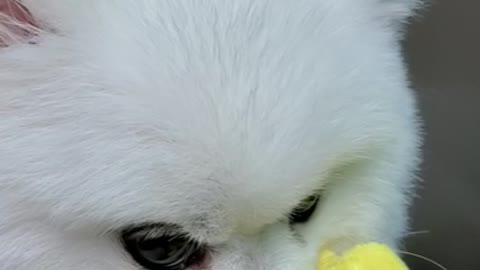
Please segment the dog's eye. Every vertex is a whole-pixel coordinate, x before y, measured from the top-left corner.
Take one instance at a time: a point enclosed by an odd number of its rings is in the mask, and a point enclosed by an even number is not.
[[[308,221],[315,210],[318,203],[320,199],[320,195],[311,195],[304,200],[294,209],[290,215],[289,219],[291,224],[302,223],[304,223]]]
[[[159,231],[160,227],[148,226],[127,231],[122,234],[122,239],[125,247],[135,261],[143,267],[150,270],[183,270],[201,261],[205,254],[206,248],[197,242],[189,238],[184,234],[168,234],[157,236]]]

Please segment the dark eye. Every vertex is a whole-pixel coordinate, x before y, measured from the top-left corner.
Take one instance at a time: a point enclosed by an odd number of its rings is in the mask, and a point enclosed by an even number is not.
[[[134,260],[144,268],[152,270],[183,270],[201,261],[205,255],[206,248],[200,244],[181,233],[175,234],[165,234],[164,228],[160,226],[146,226],[126,231],[122,234],[122,239],[126,249],[131,255]]]
[[[310,218],[312,214],[313,214],[320,199],[320,195],[313,195],[308,197],[304,200],[294,209],[290,215],[289,219],[291,224],[303,223],[307,222]]]

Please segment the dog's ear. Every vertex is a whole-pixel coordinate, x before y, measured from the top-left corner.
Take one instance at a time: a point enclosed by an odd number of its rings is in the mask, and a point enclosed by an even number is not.
[[[23,42],[27,40],[32,37],[36,33],[38,29],[36,25],[35,21],[33,17],[26,7],[21,4],[18,0],[0,0],[0,47],[5,47],[10,45],[14,43]]]

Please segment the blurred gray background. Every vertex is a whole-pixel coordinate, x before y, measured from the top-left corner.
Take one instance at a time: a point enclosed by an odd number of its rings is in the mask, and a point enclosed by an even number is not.
[[[407,250],[435,260],[450,270],[480,270],[480,163],[480,87],[480,0],[431,0],[429,6],[411,26],[408,38],[405,45],[411,76],[419,98],[421,113],[424,119],[425,131],[424,162],[421,176],[424,180],[418,192],[418,197],[412,212],[414,224],[413,230],[419,232],[408,237]],[[405,256],[412,270],[441,270],[433,264],[411,256]]]

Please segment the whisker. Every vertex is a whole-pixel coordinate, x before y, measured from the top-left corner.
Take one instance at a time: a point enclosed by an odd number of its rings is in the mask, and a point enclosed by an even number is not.
[[[422,183],[426,182],[425,181],[424,178],[423,178],[420,176],[416,175],[415,178],[416,180]]]
[[[418,258],[430,263],[431,263],[439,268],[443,270],[448,270],[447,268],[442,265],[438,262],[434,260],[418,254],[406,251],[399,251],[399,253],[410,256]]]
[[[407,237],[408,237],[419,235],[432,233],[430,231],[426,230],[420,230],[418,231],[414,231],[410,232],[405,235]]]

